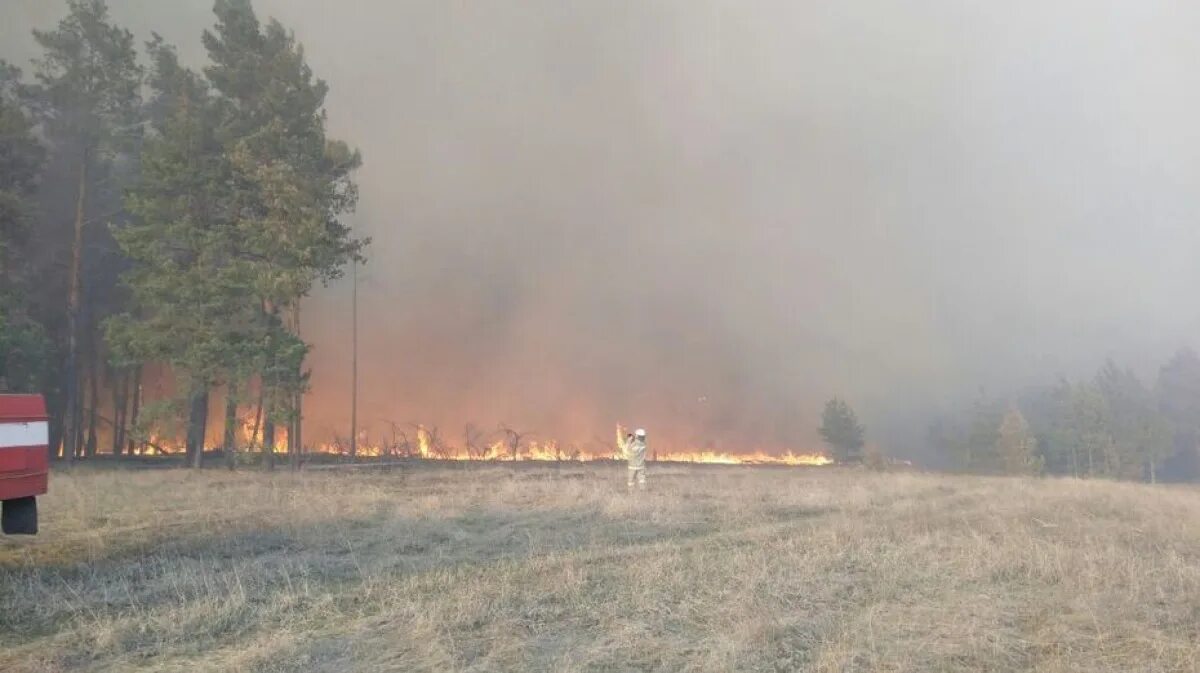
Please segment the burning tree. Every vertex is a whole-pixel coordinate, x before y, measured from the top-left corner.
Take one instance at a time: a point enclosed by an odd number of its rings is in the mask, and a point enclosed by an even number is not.
[[[410,457],[411,451],[411,444],[406,433],[400,429],[401,424],[390,420],[384,420],[390,429],[390,440],[388,444],[381,449],[379,453],[384,456],[397,457]],[[352,454],[352,458],[356,457]]]
[[[525,438],[525,433],[519,432],[512,428],[506,425],[501,425],[500,429],[504,436],[504,443],[508,450],[513,461],[518,459],[523,439]]]
[[[449,455],[448,449],[439,434],[437,426],[426,426],[419,424],[413,424],[416,428],[416,433],[420,457],[425,458],[447,458]]]
[[[474,459],[481,459],[487,454],[488,448],[483,442],[483,433],[476,428],[473,424],[467,423],[464,428],[464,448],[469,458]]]

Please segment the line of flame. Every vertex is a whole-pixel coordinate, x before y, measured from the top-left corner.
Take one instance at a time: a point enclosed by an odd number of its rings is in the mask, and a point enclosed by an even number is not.
[[[454,461],[505,461],[584,462],[622,460],[620,450],[614,450],[608,453],[594,453],[572,447],[566,447],[553,440],[520,442],[516,448],[502,439],[474,449],[447,445],[439,441],[435,434],[424,426],[417,426],[415,442],[391,446],[361,442],[357,448],[357,455],[363,457],[399,457]],[[819,453],[793,453],[773,454],[762,451],[746,452],[720,452],[708,450],[653,452],[647,457],[656,462],[744,465],[822,466],[832,464],[833,460]],[[253,419],[241,418],[239,445],[257,451],[261,440],[261,426],[257,437],[253,435]],[[326,442],[306,450],[323,454],[348,455],[348,446],[338,442]],[[273,451],[277,453],[287,453],[287,429],[277,426]],[[172,452],[183,448],[156,436],[153,443]],[[623,441],[623,429],[617,426],[617,445]]]

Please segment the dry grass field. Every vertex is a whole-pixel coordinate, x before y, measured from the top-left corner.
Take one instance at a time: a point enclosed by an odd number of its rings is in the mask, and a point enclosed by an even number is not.
[[[0,671],[59,671],[1197,671],[1200,662],[1200,490],[1064,480],[993,479],[809,469],[663,467],[652,473],[650,491],[627,497],[619,466],[532,467],[480,466],[467,469],[425,468],[386,473],[275,473],[163,470],[57,472],[42,506],[42,536],[0,539]]]

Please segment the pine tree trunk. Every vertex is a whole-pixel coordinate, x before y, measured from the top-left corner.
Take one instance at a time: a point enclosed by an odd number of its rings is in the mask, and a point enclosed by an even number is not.
[[[186,453],[190,460],[191,467],[196,468],[201,467],[207,421],[208,405],[208,388],[201,384],[194,389],[189,398],[189,411],[186,446]]]
[[[357,462],[357,448],[358,438],[357,415],[358,369],[358,349],[357,292],[357,272],[358,260],[352,260],[352,360],[351,364],[352,368],[351,377],[352,382],[351,399],[350,450],[350,457],[352,462]],[[393,425],[393,446],[395,446],[395,429]]]
[[[87,196],[88,152],[85,147],[80,158],[71,266],[69,271],[67,313],[67,356],[64,388],[66,392],[64,415],[66,426],[63,433],[64,441],[64,454],[69,462],[73,461],[79,448],[79,435],[81,417],[79,396],[80,386],[78,371],[78,327],[80,304],[84,216]]]
[[[139,419],[140,408],[142,393],[142,366],[138,365],[131,374],[132,398],[129,420],[127,426],[131,431],[128,436],[126,449],[129,455],[133,455],[135,450],[140,444],[133,435],[137,430]]]
[[[263,405],[264,399],[262,387],[260,382],[260,388],[257,400],[253,427],[250,437],[251,447],[255,447],[260,440],[259,434],[263,415]]]
[[[301,422],[300,415],[300,406],[299,393],[293,394],[293,401],[294,415],[289,424],[289,430],[288,434],[289,444],[289,466],[293,471],[299,468],[300,451],[302,450],[300,441],[301,439],[299,427]]]
[[[297,451],[295,429],[295,393],[290,394],[291,399],[286,402],[292,413],[288,415],[287,421],[285,425],[287,436],[286,453],[287,451],[287,460],[289,469],[295,469],[297,466]]]
[[[260,399],[263,426],[262,435],[262,457],[263,469],[269,471],[274,469],[275,423],[273,416],[275,412],[272,395],[273,391],[269,390],[269,385],[264,381]]]
[[[63,451],[64,447],[64,436],[63,429],[65,424],[65,420],[61,415],[52,413],[51,419],[49,425],[49,438],[48,454],[50,459],[55,459],[64,457]]]
[[[271,417],[272,412],[269,405],[264,409],[263,438],[263,465],[264,469],[269,471],[274,469],[275,424]]]
[[[226,457],[227,465],[230,470],[234,469],[236,462],[237,443],[236,439],[237,419],[237,389],[236,384],[231,382],[227,385],[226,398],[223,449]]]
[[[291,470],[299,469],[299,460],[303,445],[301,432],[302,418],[302,393],[300,388],[303,371],[303,361],[297,365],[296,380],[297,388],[293,395],[293,415],[288,435],[290,464]],[[293,304],[293,330],[297,338],[300,338],[300,309],[298,301]]]
[[[275,390],[272,386],[272,381],[264,375],[260,375],[260,407],[262,411],[263,422],[262,445],[263,456],[262,461],[264,470],[270,471],[274,469],[274,455],[275,433],[274,414],[276,410]],[[261,305],[262,314],[277,316],[277,311],[264,299]]]
[[[129,371],[123,371],[113,376],[114,380],[111,385],[113,404],[113,431],[111,451],[113,456],[121,456],[124,445],[126,428],[125,423],[127,409],[129,382]]]
[[[82,458],[85,444],[84,439],[83,407],[84,397],[83,381],[81,377],[76,377],[75,382],[75,402],[72,421],[74,449],[73,455],[73,459],[77,459]]]
[[[112,408],[110,452],[114,457],[120,455],[122,446],[121,427],[123,423],[122,417],[124,410],[122,406],[122,393],[125,383],[125,375],[110,371],[108,378],[110,382],[109,391],[111,396]]]
[[[96,336],[93,332],[89,340],[89,362],[88,373],[89,385],[88,430],[86,448],[86,454],[89,458],[95,456],[97,452],[97,425],[99,402],[99,384],[98,349],[96,345]]]

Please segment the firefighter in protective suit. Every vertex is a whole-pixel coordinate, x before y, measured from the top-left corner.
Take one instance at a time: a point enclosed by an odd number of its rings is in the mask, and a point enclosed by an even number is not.
[[[645,488],[646,482],[646,474],[645,459],[647,447],[646,440],[646,431],[642,429],[637,429],[631,438],[627,438],[623,447],[623,453],[628,465],[627,487],[632,489],[636,483],[639,488]]]

